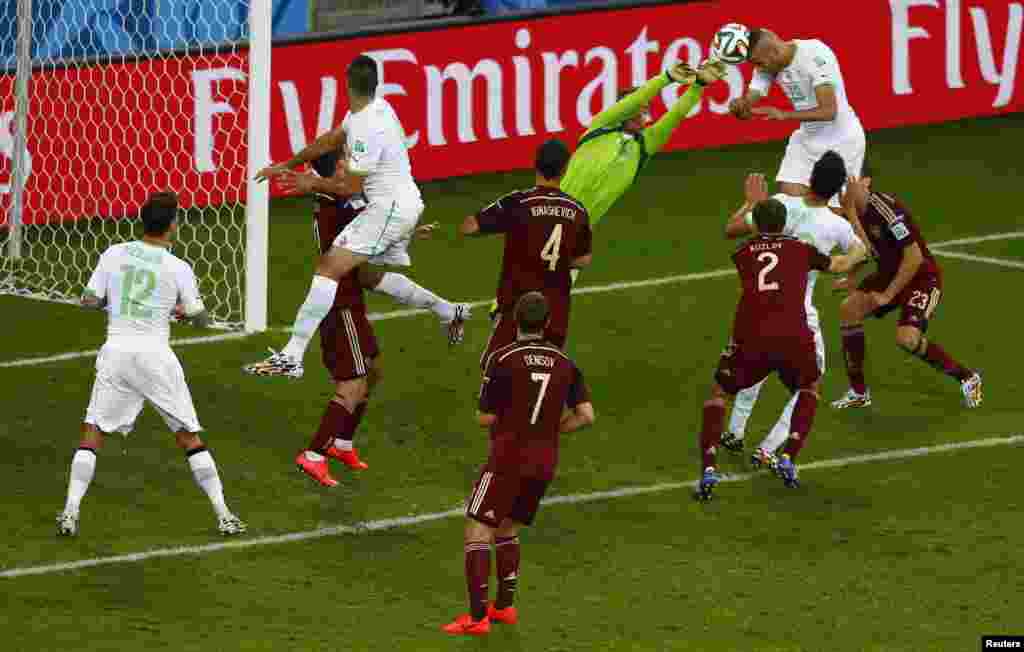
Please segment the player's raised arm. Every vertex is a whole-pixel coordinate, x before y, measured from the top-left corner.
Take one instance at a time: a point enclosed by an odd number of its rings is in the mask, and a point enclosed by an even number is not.
[[[655,124],[643,131],[647,153],[652,155],[662,149],[680,123],[687,118],[692,110],[700,101],[706,86],[724,78],[727,71],[723,63],[707,61],[694,74],[692,85]],[[677,76],[682,77],[682,68]]]
[[[311,162],[330,152],[339,150],[345,146],[346,142],[345,133],[340,125],[334,129],[320,136],[287,161],[266,167],[260,170],[256,175],[256,180],[263,180],[276,177],[305,163]]]
[[[644,84],[596,116],[588,128],[586,133],[608,127],[616,127],[645,110],[650,103],[658,93],[671,83],[687,83],[693,81],[693,70],[683,64],[679,64],[671,69],[650,79]]]
[[[823,121],[830,122],[835,120],[838,112],[838,102],[835,89],[831,84],[825,84],[814,87],[818,106],[814,108],[796,111],[784,111],[775,107],[756,107],[751,109],[752,113],[766,119],[779,120],[796,120],[802,122],[816,122]]]
[[[752,210],[758,203],[768,198],[767,183],[763,174],[753,173],[746,178],[744,187],[745,197],[745,202],[732,216],[726,224],[725,235],[727,239],[733,239],[747,235],[753,235],[757,233],[757,229],[751,217]]]

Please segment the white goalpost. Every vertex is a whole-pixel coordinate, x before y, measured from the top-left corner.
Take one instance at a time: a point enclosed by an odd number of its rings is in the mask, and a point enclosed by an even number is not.
[[[0,49],[0,248],[0,293],[58,302],[77,301],[101,252],[112,244],[142,236],[137,212],[149,194],[170,189],[180,196],[179,231],[174,253],[194,266],[207,307],[220,327],[259,332],[267,327],[268,186],[252,181],[256,171],[270,162],[271,0],[180,0],[132,5],[146,15],[123,16],[125,4],[106,0],[68,3],[60,16],[27,0],[17,0],[15,48]],[[96,12],[83,21],[82,10]]]

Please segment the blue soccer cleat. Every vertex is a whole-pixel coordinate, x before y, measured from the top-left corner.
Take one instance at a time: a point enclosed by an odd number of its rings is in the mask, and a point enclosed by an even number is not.
[[[713,489],[721,480],[718,473],[714,467],[707,467],[705,470],[701,479],[697,484],[694,494],[694,498],[701,502],[709,502],[712,498]]]
[[[784,453],[778,457],[776,472],[783,481],[785,486],[789,488],[797,488],[800,486],[798,478],[797,468],[788,454]]]

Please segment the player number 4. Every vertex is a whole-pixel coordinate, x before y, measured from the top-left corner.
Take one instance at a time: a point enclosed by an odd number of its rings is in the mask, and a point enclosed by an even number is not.
[[[533,425],[537,423],[539,417],[540,411],[551,377],[551,373],[543,373],[535,372],[531,374],[531,380],[541,384],[533,411],[530,423]]]
[[[560,247],[562,235],[562,224],[558,223],[554,227],[546,243],[542,249],[540,256],[544,261],[548,262],[548,271],[555,271],[560,257]]]
[[[778,290],[780,286],[777,282],[768,282],[766,278],[768,273],[772,271],[779,263],[779,259],[777,254],[769,252],[763,252],[757,256],[758,262],[768,261],[768,264],[758,273],[758,291],[771,291]]]

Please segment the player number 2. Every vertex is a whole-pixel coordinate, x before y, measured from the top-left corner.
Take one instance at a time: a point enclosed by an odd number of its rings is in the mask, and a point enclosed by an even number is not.
[[[540,411],[551,377],[551,373],[543,373],[535,372],[530,374],[532,382],[539,382],[541,385],[532,414],[530,423],[533,425],[537,423],[539,417]]]
[[[768,264],[758,273],[758,291],[772,291],[780,289],[778,282],[768,282],[766,278],[768,273],[772,271],[779,263],[779,259],[777,254],[769,252],[763,252],[757,256],[758,262],[768,261]]]
[[[560,254],[560,247],[562,235],[562,224],[559,223],[554,226],[552,232],[542,250],[540,256],[543,260],[548,262],[548,270],[552,272],[556,270]]]

